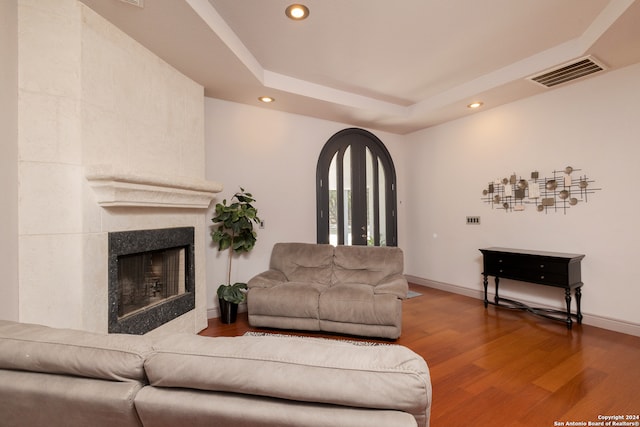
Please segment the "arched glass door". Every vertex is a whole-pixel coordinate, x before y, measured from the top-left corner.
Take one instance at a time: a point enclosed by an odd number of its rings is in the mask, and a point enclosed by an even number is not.
[[[373,134],[362,129],[350,128],[337,133],[328,140],[319,157],[317,169],[317,243],[330,243],[336,245],[348,245],[397,246],[396,196],[395,171],[391,158],[384,144]]]

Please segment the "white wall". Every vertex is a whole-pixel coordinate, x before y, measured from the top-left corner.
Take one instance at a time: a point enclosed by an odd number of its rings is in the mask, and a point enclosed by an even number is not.
[[[0,4],[0,128],[2,132],[0,148],[0,269],[3,278],[0,287],[0,319],[13,320],[18,320],[18,172],[17,160],[18,152],[17,114],[18,109],[17,86],[18,82],[17,71],[18,67],[17,46],[17,0],[2,0]]]
[[[481,288],[481,255],[478,248],[493,246],[511,247],[586,254],[582,264],[583,290],[583,312],[591,323],[611,326],[610,318],[623,330],[626,324],[640,325],[640,310],[636,307],[640,296],[635,267],[640,230],[636,221],[640,207],[637,166],[640,155],[640,110],[637,104],[640,91],[640,65],[635,65],[540,95],[409,135],[406,139],[408,180],[407,225],[412,231],[406,252],[406,272],[417,277],[461,287],[477,293]],[[567,166],[582,169],[581,173],[596,181],[592,186],[603,189],[589,196],[589,202],[572,208],[566,213],[538,213],[532,204],[525,212],[506,212],[481,202],[482,191],[491,180],[515,174],[526,176],[535,169],[544,176]],[[563,305],[562,291],[546,287],[537,287],[505,281],[502,293],[531,301],[557,306]],[[464,225],[467,215],[481,215],[481,226]]]
[[[324,144],[336,132],[352,126],[218,100],[207,98],[205,104],[206,178],[221,182],[225,189],[211,205],[207,219],[210,225],[216,203],[229,198],[242,187],[254,195],[261,219],[265,220],[265,229],[257,229],[258,237],[256,246],[252,252],[233,259],[232,281],[246,282],[254,275],[267,268],[271,249],[274,243],[287,241],[316,242],[316,204],[315,183],[317,158]],[[227,263],[227,252],[219,253],[210,240],[207,255],[207,282],[210,313],[215,313],[215,291],[220,284],[226,282]],[[394,161],[398,180],[399,218],[399,239],[401,247],[404,241],[402,222],[403,179],[404,161],[401,136],[373,131],[389,150]]]
[[[583,311],[586,323],[637,334],[640,317],[636,302],[640,297],[640,288],[635,286],[634,249],[640,238],[640,229],[635,222],[640,205],[634,185],[636,162],[640,154],[640,117],[636,96],[640,91],[640,65],[635,65],[439,126],[404,136],[375,132],[392,153],[399,179],[399,240],[405,252],[405,273],[421,283],[436,285],[479,297],[482,289],[480,247],[499,246],[587,254],[583,262]],[[245,281],[267,267],[271,246],[278,241],[315,241],[315,170],[318,153],[331,134],[350,126],[212,99],[205,100],[207,178],[222,181],[225,189],[207,212],[209,225],[215,203],[231,196],[241,186],[253,193],[266,228],[258,231],[258,244],[252,253],[234,260],[232,281]],[[571,165],[594,180],[593,187],[602,189],[589,196],[589,202],[572,208],[566,213],[538,213],[531,204],[525,212],[506,212],[482,202],[482,191],[492,179],[516,174],[526,176],[535,169],[544,177]],[[535,303],[562,308],[564,303],[562,290],[505,281],[502,294]],[[215,290],[226,278],[226,253],[220,254],[209,242],[207,277],[209,315],[215,314]],[[467,226],[464,219],[471,214],[481,216],[480,226]]]

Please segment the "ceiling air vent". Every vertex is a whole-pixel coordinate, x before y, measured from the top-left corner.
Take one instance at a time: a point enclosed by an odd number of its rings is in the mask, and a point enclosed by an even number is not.
[[[591,56],[587,56],[562,65],[553,69],[540,74],[529,77],[528,79],[532,81],[548,88],[584,77],[588,75],[602,71],[607,68]]]

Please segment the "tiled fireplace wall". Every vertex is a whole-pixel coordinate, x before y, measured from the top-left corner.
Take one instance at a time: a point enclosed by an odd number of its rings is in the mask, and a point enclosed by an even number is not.
[[[205,244],[209,241],[205,207],[221,186],[204,180],[204,97],[202,87],[185,77],[76,0],[18,1],[19,56],[18,127],[19,131],[19,308],[21,321],[103,332],[107,331],[108,297],[107,232],[178,227],[195,227],[196,309],[159,328],[193,332],[206,328]]]

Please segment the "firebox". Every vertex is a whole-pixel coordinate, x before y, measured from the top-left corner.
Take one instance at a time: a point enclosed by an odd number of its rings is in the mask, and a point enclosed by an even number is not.
[[[109,291],[108,329],[109,333],[143,334],[194,309],[195,301],[194,232],[194,227],[182,227],[178,228],[113,232],[108,234],[109,254]]]

